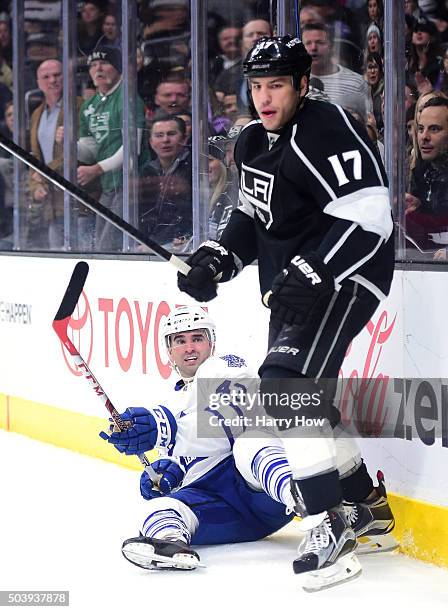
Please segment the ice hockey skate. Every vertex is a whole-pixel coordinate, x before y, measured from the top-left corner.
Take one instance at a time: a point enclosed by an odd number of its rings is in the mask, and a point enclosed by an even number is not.
[[[395,550],[399,545],[391,533],[395,525],[395,520],[388,502],[386,491],[384,484],[384,475],[379,471],[377,475],[379,485],[375,489],[377,494],[376,498],[369,502],[353,503],[344,502],[348,520],[358,539],[357,554],[368,554]]]
[[[328,588],[355,578],[361,574],[362,568],[354,552],[357,545],[355,533],[348,523],[345,510],[342,505],[319,514],[307,516],[300,522],[299,529],[306,534],[298,549],[299,556],[293,561],[293,569],[296,574],[305,574],[304,578],[303,589],[308,592],[313,592]]]
[[[127,560],[141,568],[151,570],[157,569],[184,570],[193,570],[200,566],[200,558],[198,554],[182,541],[170,541],[140,536],[124,540],[122,547],[122,554]]]

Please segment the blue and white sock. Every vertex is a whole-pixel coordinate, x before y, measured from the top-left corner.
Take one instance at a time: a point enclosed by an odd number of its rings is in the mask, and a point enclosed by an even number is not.
[[[176,511],[172,509],[162,509],[154,512],[149,515],[144,522],[141,532],[143,536],[150,538],[154,538],[173,541],[182,541],[189,545],[191,536],[185,522],[180,514]]]
[[[290,489],[291,471],[283,447],[277,446],[267,446],[258,451],[254,457],[251,464],[251,472],[262,488],[271,498],[287,506],[287,508],[292,509],[294,504]]]

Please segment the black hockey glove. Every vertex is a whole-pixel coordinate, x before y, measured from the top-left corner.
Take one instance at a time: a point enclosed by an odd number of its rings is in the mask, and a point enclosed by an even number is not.
[[[198,250],[185,261],[191,268],[190,273],[186,276],[179,272],[178,275],[178,288],[200,302],[206,302],[211,300],[217,296],[217,283],[227,281],[234,277],[240,270],[236,264],[233,254],[218,242],[214,241],[207,241],[200,246]]]
[[[289,325],[304,325],[316,312],[320,304],[327,302],[329,297],[335,290],[334,276],[330,270],[316,254],[312,253],[304,257],[299,255],[293,258],[288,267],[274,278],[272,286],[272,292],[265,295],[263,300],[277,318]]]

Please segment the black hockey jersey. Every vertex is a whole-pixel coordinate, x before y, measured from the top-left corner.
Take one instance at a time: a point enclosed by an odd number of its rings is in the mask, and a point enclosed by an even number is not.
[[[389,292],[394,266],[393,228],[386,175],[381,161],[364,128],[338,105],[307,99],[290,123],[278,133],[267,133],[260,121],[253,121],[244,128],[238,139],[234,154],[240,177],[239,207],[233,213],[219,241],[240,258],[244,265],[258,259],[261,294],[271,288],[274,276],[287,266],[294,256],[316,252],[331,269],[338,285],[353,280],[364,286],[381,299]]]

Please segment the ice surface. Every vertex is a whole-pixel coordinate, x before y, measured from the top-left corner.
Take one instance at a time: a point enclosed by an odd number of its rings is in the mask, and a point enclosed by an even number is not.
[[[399,612],[427,611],[435,612],[448,610],[448,571],[391,552],[362,558],[363,574],[361,578],[319,593],[308,594],[303,591],[291,567],[297,544],[297,524],[292,524],[268,539],[253,543],[197,548],[206,567],[190,572],[147,572],[128,563],[120,553],[121,540],[137,535],[141,519],[145,516],[145,502],[140,499],[137,473],[106,462],[38,442],[16,434],[0,431],[0,590],[70,590],[70,611],[145,611],[198,612],[219,610],[261,612],[322,612],[351,611],[378,612],[388,609]]]

